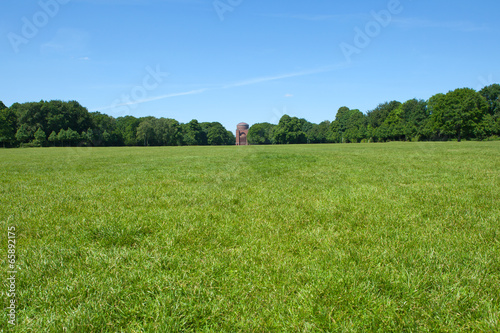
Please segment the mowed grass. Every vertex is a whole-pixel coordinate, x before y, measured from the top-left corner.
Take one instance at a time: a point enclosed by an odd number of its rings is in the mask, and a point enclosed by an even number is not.
[[[7,227],[17,226],[17,278],[18,308],[16,332],[421,332],[500,331],[500,142],[464,142],[460,143],[405,143],[338,145],[220,147],[114,148],[56,148],[0,150],[0,222],[2,246],[3,290],[7,291]],[[8,331],[7,310],[1,312],[0,330]],[[8,304],[4,293],[3,309]]]

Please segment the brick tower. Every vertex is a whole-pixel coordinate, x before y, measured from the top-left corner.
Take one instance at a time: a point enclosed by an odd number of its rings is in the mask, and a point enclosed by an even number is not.
[[[250,126],[246,123],[242,123],[244,122],[237,124],[236,137],[236,145],[248,145],[247,138],[249,127]]]

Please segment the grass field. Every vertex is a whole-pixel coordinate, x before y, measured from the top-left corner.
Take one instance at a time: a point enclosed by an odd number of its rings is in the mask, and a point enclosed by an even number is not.
[[[464,142],[460,143],[411,143],[287,146],[133,148],[51,148],[0,150],[0,224],[3,309],[7,308],[7,228],[16,226],[17,276],[17,332],[291,332],[419,332],[500,331],[500,142]],[[0,329],[10,331],[6,310],[2,310]]]

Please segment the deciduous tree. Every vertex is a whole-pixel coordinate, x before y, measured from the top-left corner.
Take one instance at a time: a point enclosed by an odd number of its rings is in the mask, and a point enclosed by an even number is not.
[[[441,135],[456,138],[459,142],[464,138],[473,138],[475,133],[477,125],[482,121],[483,117],[488,111],[488,105],[484,97],[473,89],[467,88],[462,88],[451,91],[444,96],[440,95],[436,98],[432,98],[429,103],[436,128]]]
[[[56,144],[57,141],[58,143],[58,136],[55,131],[52,131],[48,138],[48,141],[53,143],[54,147]]]
[[[277,144],[299,144],[307,142],[307,138],[305,132],[302,131],[302,124],[300,120],[296,117],[291,117],[287,115],[281,116],[281,118],[277,126],[274,131],[274,138]]]
[[[273,135],[274,129],[276,125],[265,122],[266,123],[258,123],[251,126],[248,132],[247,139],[249,143],[253,145],[270,144],[274,143],[274,139]]]
[[[35,140],[34,141],[35,144],[41,146],[45,145],[46,141],[46,133],[40,128],[35,132],[34,136]]]
[[[0,110],[0,142],[3,144],[4,148],[6,144],[10,145],[13,144],[16,139],[17,123],[17,119],[16,115],[13,111],[8,108],[4,108]],[[3,103],[0,105],[4,106]]]
[[[24,143],[28,141],[31,137],[32,136],[30,132],[27,127],[28,126],[24,124],[20,126],[15,135],[16,139],[21,143]]]

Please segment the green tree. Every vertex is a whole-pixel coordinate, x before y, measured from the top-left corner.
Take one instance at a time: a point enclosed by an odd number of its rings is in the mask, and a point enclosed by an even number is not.
[[[478,124],[482,121],[483,117],[488,111],[488,105],[484,97],[473,89],[467,88],[463,88],[448,92],[446,95],[436,98],[432,98],[429,102],[435,126],[441,136],[456,138],[459,142],[464,138],[469,139],[475,136]]]
[[[492,85],[484,87],[480,92],[480,93],[486,100],[488,104],[488,109],[489,113],[493,116],[498,117],[500,116],[500,84],[492,84]]]
[[[340,143],[358,142],[366,137],[366,116],[362,112],[357,109],[352,110],[345,106],[340,108],[339,107],[335,120],[330,125],[330,130],[329,139],[331,142]]]
[[[402,140],[404,136],[404,128],[405,124],[403,117],[403,109],[401,105],[397,109],[392,110],[378,130],[378,136],[380,139],[387,140],[395,141]]]
[[[108,142],[111,140],[112,134],[108,133],[108,132],[106,129],[102,134],[102,136],[103,142],[107,143]]]
[[[57,141],[58,141],[58,137],[55,131],[52,131],[48,138],[48,141],[53,143],[53,146],[55,146]]]
[[[191,146],[196,145],[202,145],[203,143],[203,138],[202,129],[200,125],[197,120],[193,119],[189,123],[185,124],[183,124],[183,140],[184,144]]]
[[[43,100],[39,102],[33,102],[21,104],[17,103],[13,104],[13,109],[16,113],[19,125],[26,125],[26,128],[33,133],[39,128],[47,132],[60,131],[60,129],[73,128],[79,132],[83,131],[92,126],[92,122],[88,110],[75,101],[66,102],[55,100],[47,102]]]
[[[486,129],[486,133],[491,133],[488,135],[500,135],[500,84],[494,84],[483,88],[480,93],[486,100],[488,104],[488,112],[492,117],[484,120],[482,127]]]
[[[281,144],[299,144],[307,142],[307,138],[305,132],[302,131],[302,127],[303,123],[296,117],[291,117],[287,115],[281,116],[281,118],[277,126],[274,131],[274,139],[276,143]]]
[[[328,141],[334,143],[342,143],[343,141],[343,133],[341,129],[341,126],[339,121],[333,120],[335,121],[331,122],[330,127],[328,134]]]
[[[498,134],[500,131],[500,123],[496,122],[494,118],[491,114],[487,113],[483,118],[482,121],[478,124],[477,125],[475,129],[475,137],[483,140],[494,135]]]
[[[378,129],[384,122],[391,112],[399,107],[401,103],[397,101],[392,101],[380,104],[373,110],[369,111],[367,114],[367,135],[374,141],[384,140],[387,135],[385,132],[385,128],[380,131]]]
[[[15,112],[7,108],[0,109],[0,141],[3,145],[4,148],[6,144],[10,145],[13,144],[16,139],[17,122],[17,118]],[[1,105],[0,106],[5,106],[0,101]]]
[[[66,131],[65,135],[70,145],[76,145],[81,138],[78,132],[70,128],[69,127]]]
[[[166,139],[167,123],[165,118],[159,118],[161,119],[153,118],[152,123],[154,135],[153,134],[154,140],[153,145],[163,146],[166,145]]]
[[[62,129],[61,129],[57,135],[57,139],[60,143],[61,142],[62,147],[64,147],[64,142],[68,139],[67,137],[66,130]]]
[[[386,102],[378,105],[375,109],[368,112],[367,114],[368,122],[372,127],[372,128],[376,128],[382,125],[385,120],[390,113],[401,105],[401,103],[397,101],[393,101],[389,102]]]
[[[182,139],[181,126],[177,120],[168,118],[159,118],[154,124],[155,135],[157,139],[161,145],[173,146],[182,145]]]
[[[247,137],[248,143],[253,145],[270,144],[274,143],[273,133],[276,125],[265,122],[263,123],[258,123],[251,126],[248,133]]]
[[[35,132],[34,136],[35,140],[34,141],[35,144],[41,146],[45,145],[46,139],[46,133],[40,128]]]
[[[133,146],[138,145],[139,141],[141,141],[137,139],[137,128],[141,122],[141,120],[132,116],[127,116],[123,117],[116,118],[116,131],[120,141],[127,146]]]
[[[92,128],[88,128],[86,132],[82,133],[82,139],[86,141],[87,145],[91,146],[96,145],[93,143],[97,142],[98,137],[97,139],[95,132]]]
[[[444,140],[448,137],[441,137],[442,134],[440,130],[440,125],[438,122],[438,117],[437,115],[447,108],[446,103],[447,103],[446,99],[446,95],[442,93],[439,93],[432,96],[427,102],[428,108],[430,115],[428,120],[425,125],[425,132],[426,136],[432,140]]]
[[[299,118],[298,121],[300,125],[301,131],[305,133],[307,138],[307,136],[308,132],[312,130],[316,124],[310,122],[303,118]]]
[[[423,130],[426,122],[430,116],[426,101],[422,100],[412,99],[407,101],[401,106],[402,112],[401,116],[404,120],[403,124],[404,128],[403,130],[406,140],[410,140],[414,138],[418,139],[422,139],[425,135]]]
[[[226,140],[225,145],[235,145],[236,139],[235,134],[231,131],[227,130],[226,133]]]
[[[365,138],[366,134],[366,118],[364,114],[357,109],[353,109],[348,113],[348,117],[345,122],[344,138],[346,142],[356,143]]]
[[[329,122],[331,121],[324,121],[319,124],[313,124],[310,130],[306,133],[308,142],[311,143],[324,143],[328,142],[328,137],[331,123]]]
[[[330,129],[331,122],[327,120],[322,122],[318,125],[318,130],[319,132],[317,136],[316,136],[318,139],[318,143],[325,143],[329,142],[328,139],[328,137]]]
[[[144,142],[144,146],[149,146],[149,142],[154,140],[155,133],[153,123],[153,118],[149,117],[143,119],[137,128],[137,139]]]
[[[28,141],[32,136],[30,132],[27,127],[28,126],[24,124],[20,126],[15,135],[16,138],[20,143],[24,143]]]
[[[122,136],[118,134],[117,127],[117,120],[109,115],[103,114],[99,112],[91,112],[90,115],[92,123],[92,127],[91,125],[92,132],[89,137],[87,128],[87,136],[90,143],[95,146],[104,145],[121,145],[125,143]],[[125,136],[132,142],[136,142],[134,129],[131,128],[129,133]],[[104,136],[104,132],[108,132],[106,138]]]
[[[212,122],[210,126],[208,127],[207,136],[207,144],[210,145],[227,145],[230,138],[228,134],[228,132],[224,127],[223,125],[218,122]]]

